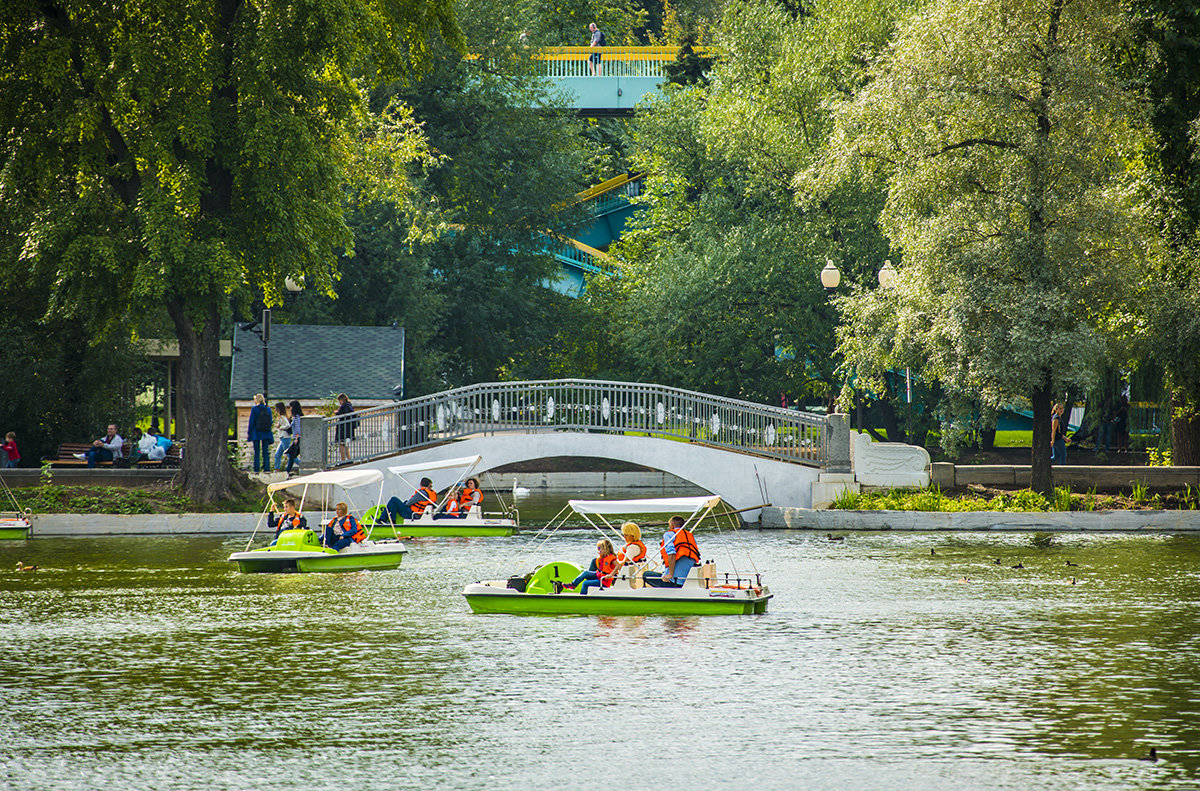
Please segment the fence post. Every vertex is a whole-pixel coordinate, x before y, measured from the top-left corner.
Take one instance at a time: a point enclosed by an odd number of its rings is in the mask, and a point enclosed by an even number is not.
[[[303,415],[300,419],[300,449],[298,460],[302,471],[306,473],[316,472],[326,469],[328,458],[328,433],[325,418],[320,415]]]
[[[827,450],[826,471],[832,473],[851,473],[848,414],[839,413],[826,415],[826,444]]]

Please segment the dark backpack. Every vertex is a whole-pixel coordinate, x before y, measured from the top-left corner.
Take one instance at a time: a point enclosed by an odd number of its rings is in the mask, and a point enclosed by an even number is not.
[[[255,430],[261,433],[271,433],[273,423],[270,410],[263,408],[258,411],[255,422]]]

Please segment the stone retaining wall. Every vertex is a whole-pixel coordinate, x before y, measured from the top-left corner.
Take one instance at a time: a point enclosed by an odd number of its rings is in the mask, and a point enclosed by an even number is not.
[[[1177,491],[1189,485],[1200,489],[1200,467],[1170,467],[1069,465],[1053,466],[1053,479],[1056,486],[1070,486],[1075,492],[1085,491],[1094,486],[1099,491],[1110,492],[1129,490],[1133,481],[1138,481],[1153,490]],[[950,463],[932,463],[932,483],[944,490],[967,487],[972,484],[1004,488],[1028,488],[1030,484],[1030,467],[1026,465],[957,465]]]
[[[784,528],[826,531],[869,530],[933,531],[1028,531],[1051,532],[1200,532],[1200,511],[1106,511],[1084,512],[954,512],[817,510],[772,507],[763,509],[761,526],[765,528]]]

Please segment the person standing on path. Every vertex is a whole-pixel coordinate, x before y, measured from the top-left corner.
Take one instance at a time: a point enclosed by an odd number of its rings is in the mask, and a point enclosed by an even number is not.
[[[276,472],[284,470],[282,459],[292,442],[292,423],[284,403],[281,401],[276,403],[274,410],[275,417],[274,426],[275,431],[279,436],[279,442],[275,451],[273,468]]]
[[[273,418],[270,407],[266,405],[264,395],[260,393],[254,396],[254,405],[251,409],[248,420],[247,438],[252,444],[254,449],[253,462],[253,471],[257,473],[261,471],[270,471],[271,464],[270,457],[270,447],[274,439],[272,432]]]
[[[1064,404],[1056,403],[1052,406],[1051,417],[1051,464],[1065,464],[1065,454],[1066,434],[1067,430]]]
[[[16,437],[15,432],[9,431],[6,435],[5,443],[1,446],[3,453],[0,453],[0,466],[7,468],[17,468],[21,457],[16,442]]]
[[[334,416],[341,418],[336,424],[335,435],[341,461],[349,461],[349,444],[353,440],[358,420],[354,417],[350,417],[355,410],[346,393],[341,393],[336,397],[339,405]]]
[[[589,55],[589,68],[592,75],[597,77],[602,76],[602,66],[600,49],[606,45],[606,38],[604,33],[598,29],[595,22],[589,24],[588,29],[591,35],[589,46],[595,51]]]
[[[292,400],[289,404],[291,416],[292,438],[291,444],[287,450],[288,460],[286,471],[289,475],[293,472],[293,468],[296,463],[300,447],[301,422],[300,418],[304,415],[299,400]]]

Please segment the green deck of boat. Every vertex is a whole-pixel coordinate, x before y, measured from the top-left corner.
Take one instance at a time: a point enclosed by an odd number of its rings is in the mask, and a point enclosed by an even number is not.
[[[30,530],[28,527],[4,527],[0,529],[0,540],[19,540],[26,539]]]
[[[615,615],[727,615],[765,613],[768,599],[756,601],[718,598],[704,600],[628,598],[618,598],[610,596],[586,596],[572,593],[556,594],[524,594],[515,591],[511,594],[464,594],[474,613],[533,614]]]

